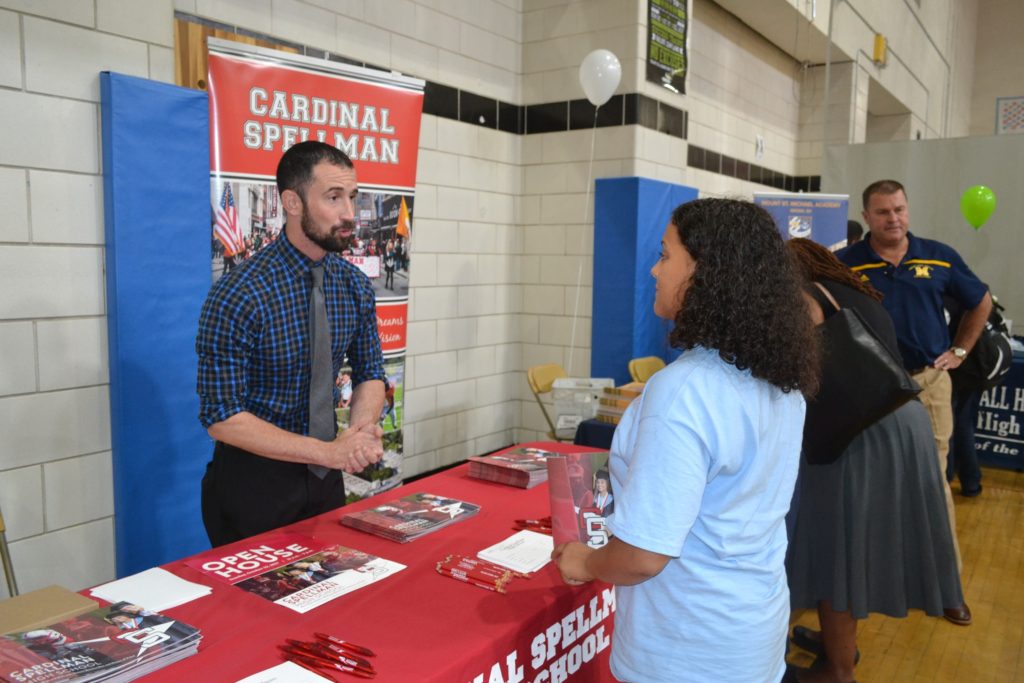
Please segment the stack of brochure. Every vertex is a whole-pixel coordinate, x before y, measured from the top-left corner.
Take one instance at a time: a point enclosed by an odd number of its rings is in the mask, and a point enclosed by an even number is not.
[[[199,629],[127,602],[120,602],[45,627],[0,637],[0,679],[8,681],[29,681],[51,683],[98,681],[126,682],[153,672],[196,653],[201,636]]]
[[[528,489],[547,480],[547,470],[546,459],[552,452],[535,448],[516,448],[489,455],[470,457],[469,477],[501,483]]]
[[[606,387],[602,389],[602,393],[598,400],[596,419],[599,421],[617,425],[626,409],[634,399],[640,396],[644,387],[644,383],[633,382],[619,387]]]
[[[549,535],[527,530],[522,530],[504,540],[477,553],[479,558],[512,570],[525,573],[531,573],[546,565],[549,561],[554,547],[553,538]]]
[[[367,510],[344,515],[341,520],[342,524],[395,541],[404,543],[438,530],[476,514],[481,509],[478,505],[429,493],[416,493],[397,499]]]

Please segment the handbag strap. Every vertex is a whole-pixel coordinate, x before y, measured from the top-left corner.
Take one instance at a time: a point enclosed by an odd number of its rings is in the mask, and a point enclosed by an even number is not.
[[[809,294],[819,305],[822,309],[822,314],[826,319],[841,309],[841,307],[830,292],[819,282],[815,281],[811,283],[814,286],[807,288]],[[829,308],[834,309],[829,312]]]

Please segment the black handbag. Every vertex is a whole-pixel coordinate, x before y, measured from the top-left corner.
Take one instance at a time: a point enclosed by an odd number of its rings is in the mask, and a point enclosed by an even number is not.
[[[1006,377],[1013,365],[1013,355],[1010,332],[1002,315],[1004,308],[993,295],[993,305],[989,318],[970,352],[964,361],[955,369],[948,371],[953,383],[954,391],[964,390],[985,391],[1001,383]],[[951,335],[955,336],[956,329],[962,316],[962,312],[951,321]],[[952,311],[951,304],[947,304],[947,310]]]
[[[862,317],[853,309],[840,307],[826,290],[818,285],[818,289],[827,297],[827,303],[836,310],[818,327],[823,337],[822,370],[818,395],[808,401],[804,430],[803,451],[809,464],[828,464],[838,459],[857,435],[866,428],[916,396],[922,390]],[[820,296],[815,296],[825,313],[827,309]]]

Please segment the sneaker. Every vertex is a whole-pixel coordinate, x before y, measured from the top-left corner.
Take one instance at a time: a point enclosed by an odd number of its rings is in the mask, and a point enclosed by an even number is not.
[[[791,640],[794,645],[814,655],[817,661],[824,663],[826,660],[825,652],[820,639],[820,631],[816,631],[805,626],[798,625],[793,628]],[[855,665],[859,663],[860,657],[859,647],[855,653]]]

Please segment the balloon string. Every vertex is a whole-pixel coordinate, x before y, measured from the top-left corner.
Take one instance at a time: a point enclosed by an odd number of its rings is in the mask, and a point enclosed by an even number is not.
[[[583,263],[583,256],[586,236],[585,231],[588,219],[590,196],[592,182],[594,157],[595,153],[596,132],[599,106],[595,108],[589,159],[585,200],[583,211],[583,224],[581,232],[577,278],[569,354],[568,371],[571,376],[573,372],[573,359],[575,348],[575,340],[578,317]]]

